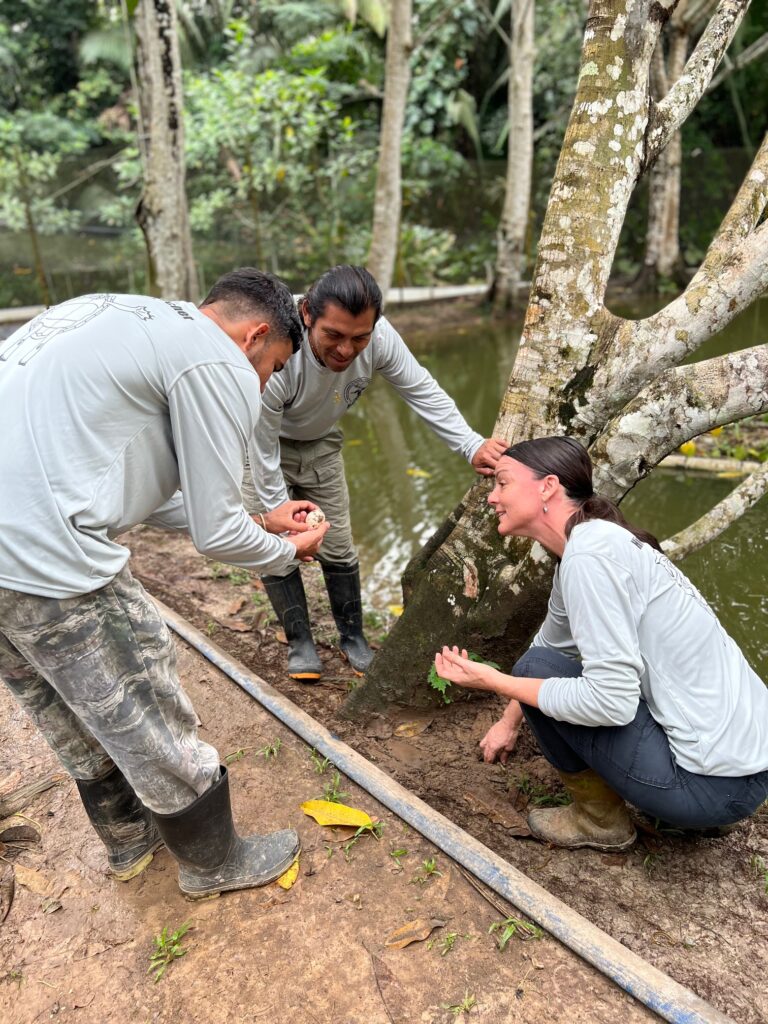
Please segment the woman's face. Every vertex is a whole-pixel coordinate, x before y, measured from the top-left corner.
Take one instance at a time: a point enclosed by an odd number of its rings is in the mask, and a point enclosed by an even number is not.
[[[542,480],[536,478],[532,470],[516,460],[503,455],[499,460],[495,472],[495,485],[487,499],[489,504],[493,507],[498,519],[498,532],[503,536],[533,536],[530,530],[541,515],[543,506],[542,489]]]

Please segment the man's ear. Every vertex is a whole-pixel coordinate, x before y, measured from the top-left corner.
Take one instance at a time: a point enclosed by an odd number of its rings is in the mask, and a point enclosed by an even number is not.
[[[303,299],[300,305],[300,315],[304,327],[308,329],[311,325],[311,318],[309,313],[307,300]]]
[[[253,350],[255,346],[261,346],[264,342],[268,340],[267,336],[270,330],[270,325],[265,322],[256,322],[251,325],[246,332],[245,339],[245,348],[246,354]]]

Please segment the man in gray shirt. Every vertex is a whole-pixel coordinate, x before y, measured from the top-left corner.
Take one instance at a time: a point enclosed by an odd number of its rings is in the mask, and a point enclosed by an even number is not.
[[[301,329],[290,292],[276,277],[245,267],[218,280],[199,310],[192,304],[131,295],[87,295],[48,309],[0,345],[0,415],[5,442],[0,451],[0,676],[35,721],[76,783],[91,821],[107,847],[112,874],[124,880],[142,871],[162,841],[180,863],[179,886],[192,897],[263,884],[285,872],[299,849],[294,831],[242,838],[233,829],[226,773],[214,748],[198,739],[196,715],[177,678],[173,641],[155,607],[127,569],[129,551],[115,538],[132,526],[145,521],[189,532],[198,550],[212,558],[263,571],[280,572],[314,554],[328,526],[311,531],[293,518],[312,509],[308,501],[282,503],[257,525],[241,505],[240,484],[260,414],[262,388],[300,346]]]
[[[333,525],[318,552],[343,653],[357,674],[364,673],[374,656],[363,635],[359,569],[350,526],[349,501],[341,451],[343,437],[336,423],[362,394],[378,371],[451,449],[462,454],[481,475],[490,475],[507,442],[484,438],[469,427],[451,398],[413,356],[398,333],[381,314],[382,294],[374,278],[363,267],[340,265],[326,272],[311,286],[299,305],[305,331],[305,344],[283,374],[272,378],[264,393],[262,416],[255,454],[251,452],[252,479],[244,480],[244,502],[251,511],[269,512],[291,496],[317,502]],[[312,639],[307,605],[298,565],[261,577],[289,643],[288,673],[291,677],[307,681],[317,679],[323,669]]]

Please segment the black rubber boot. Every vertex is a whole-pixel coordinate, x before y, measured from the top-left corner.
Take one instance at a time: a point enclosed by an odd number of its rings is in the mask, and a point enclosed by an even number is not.
[[[300,849],[298,835],[293,829],[287,829],[267,834],[241,837],[236,832],[232,818],[227,768],[222,765],[220,778],[188,807],[176,813],[154,815],[158,829],[169,851],[179,863],[179,888],[190,898],[202,898],[228,891],[262,886],[279,878],[292,864]]]
[[[340,649],[356,674],[363,675],[373,659],[374,655],[364,636],[359,568],[358,564],[344,564],[321,562],[332,611],[340,636]]]
[[[313,681],[320,677],[323,667],[314,645],[312,637],[306,598],[299,568],[285,577],[261,576],[268,597],[285,633],[289,646],[288,673],[291,678],[307,682]]]
[[[139,800],[134,791],[118,767],[114,767],[104,778],[96,780],[75,780],[82,803],[95,830],[107,849],[109,869],[117,880],[126,881],[134,877],[144,870],[152,860],[153,854],[162,844],[162,840],[150,813]]]

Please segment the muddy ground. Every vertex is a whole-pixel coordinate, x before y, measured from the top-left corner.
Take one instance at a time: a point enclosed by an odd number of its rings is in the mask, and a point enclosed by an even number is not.
[[[507,766],[482,764],[477,755],[477,743],[502,706],[496,698],[449,706],[418,722],[419,734],[402,724],[418,717],[398,709],[360,724],[348,723],[339,713],[354,677],[334,646],[335,635],[318,566],[305,566],[304,571],[325,673],[317,685],[298,684],[285,676],[286,652],[258,580],[201,558],[186,538],[141,527],[130,536],[133,569],[151,591],[369,759],[606,932],[743,1024],[760,1024],[768,1018],[768,809],[722,838],[686,837],[656,832],[647,822],[635,849],[622,855],[548,849],[520,833],[527,804],[558,800],[558,780],[525,732]],[[248,733],[247,721],[241,722],[243,737]],[[245,738],[233,741],[236,748],[247,742]]]
[[[320,827],[300,811],[300,802],[317,797],[334,781],[330,767],[318,774],[309,748],[201,657],[179,641],[180,671],[202,721],[201,735],[229,757],[234,811],[240,824],[270,828],[293,825],[301,832],[302,850],[298,880],[288,892],[275,885],[204,902],[187,902],[176,887],[174,865],[166,851],[159,852],[143,876],[121,885],[107,876],[104,849],[87,823],[73,783],[67,777],[40,795],[18,815],[0,822],[0,834],[22,826],[40,839],[22,844],[7,841],[0,852],[0,878],[16,877],[12,906],[0,930],[0,1020],[5,1024],[37,1024],[54,1020],[90,1024],[233,1024],[443,1024],[462,1019],[498,1024],[514,1019],[526,1024],[547,1020],[560,1024],[647,1024],[654,1016],[550,937],[513,938],[502,953],[488,929],[515,911],[507,905],[494,906],[471,885],[457,866],[347,779],[339,779],[347,803],[364,809],[384,824],[380,840],[367,835],[345,851],[350,837]],[[56,770],[55,758],[4,688],[0,688],[0,782],[19,775],[26,781]],[[154,935],[192,925],[181,941],[187,955],[175,960],[156,984],[148,970]],[[409,920],[441,921],[431,938],[399,949],[385,947],[385,938]],[[279,746],[269,759],[257,751]],[[212,601],[224,590],[217,586],[209,592]],[[431,875],[424,864],[434,859]]]

